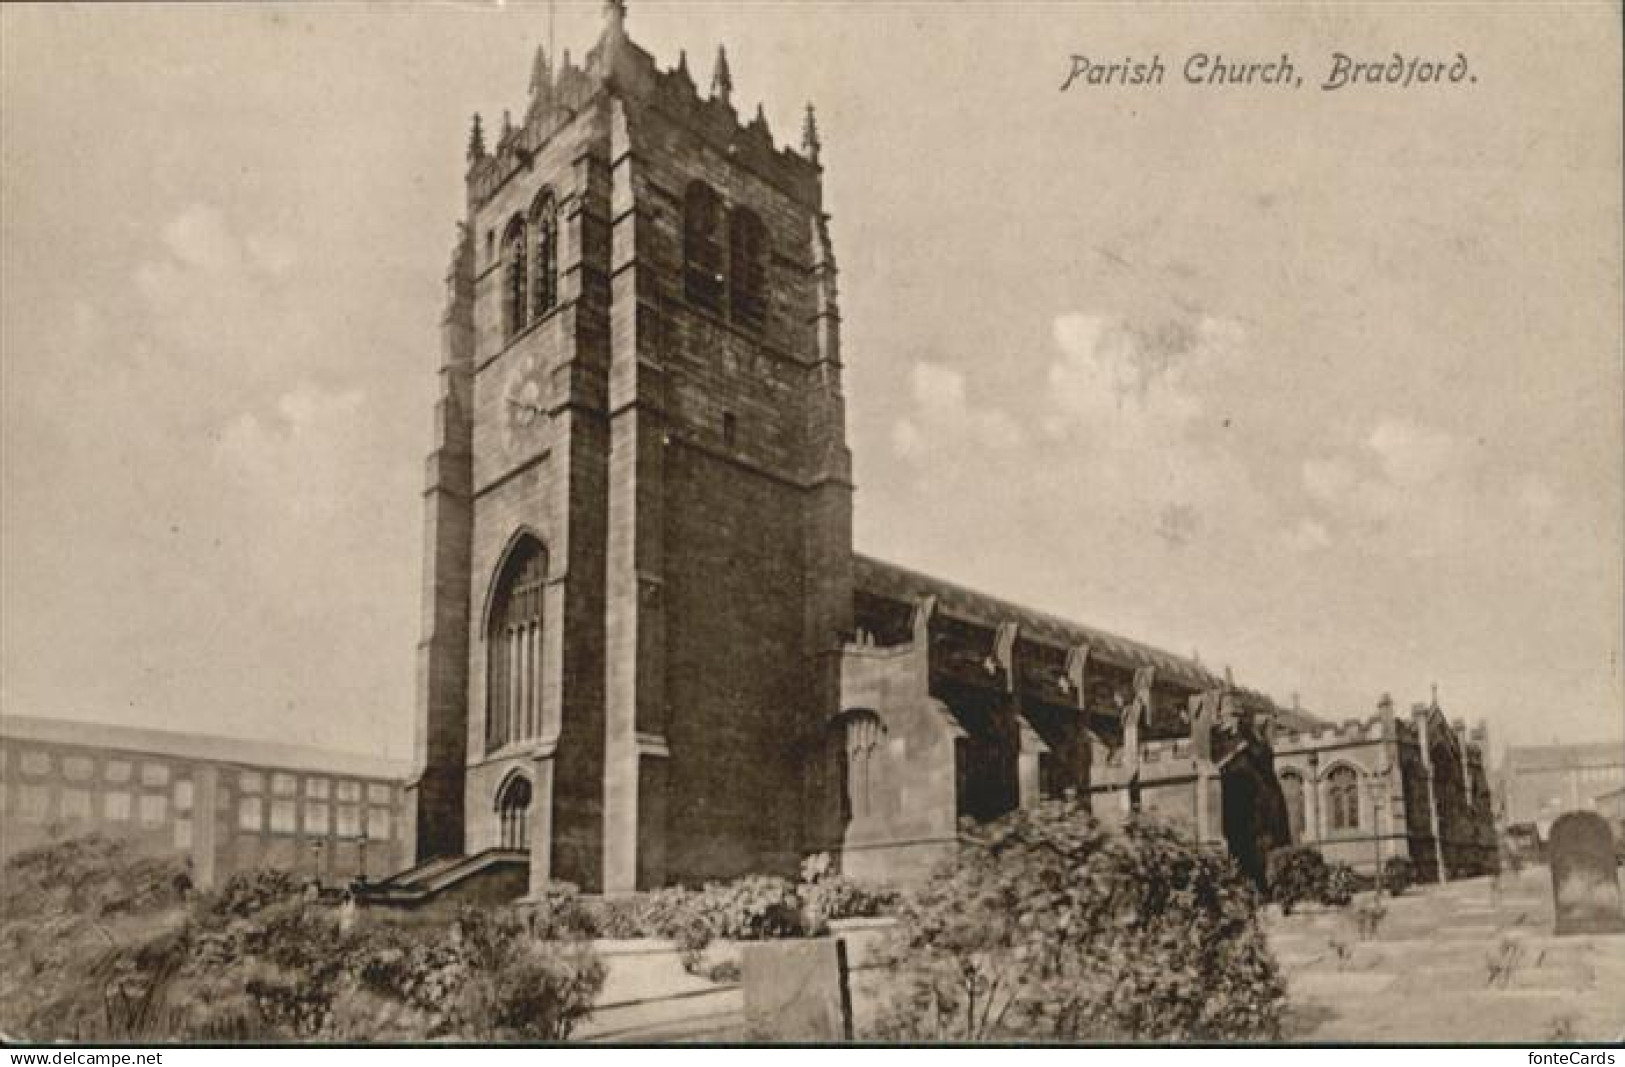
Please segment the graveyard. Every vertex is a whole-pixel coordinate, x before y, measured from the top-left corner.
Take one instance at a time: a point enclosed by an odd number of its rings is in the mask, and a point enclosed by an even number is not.
[[[1554,828],[1554,862],[1444,883],[1410,887],[1398,895],[1362,893],[1342,907],[1302,905],[1285,915],[1273,904],[1261,913],[1267,940],[1286,981],[1288,1004],[1283,1040],[1316,1044],[1617,1042],[1625,1038],[1625,936],[1611,837],[1594,838],[1597,823],[1589,815],[1568,835]],[[804,948],[770,966],[750,958],[775,952],[777,945],[712,946],[713,960],[744,961],[745,982],[711,982],[684,971],[675,949],[645,943],[610,947],[608,980],[595,1015],[579,1035],[584,1041],[742,1041],[772,1030],[783,1040],[832,1041],[871,1036],[884,975],[879,960],[892,923],[880,917],[832,924],[841,959],[831,947],[821,962]]]

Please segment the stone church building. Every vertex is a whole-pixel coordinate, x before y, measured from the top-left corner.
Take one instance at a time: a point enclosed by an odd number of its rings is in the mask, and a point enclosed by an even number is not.
[[[1431,709],[1421,747],[1390,714],[1372,728],[1330,727],[1176,656],[853,553],[851,457],[846,443],[837,270],[824,203],[818,129],[809,107],[798,151],[779,147],[761,111],[740,113],[721,51],[702,94],[684,58],[666,70],[627,36],[625,4],[610,0],[600,38],[579,64],[537,53],[527,108],[488,139],[477,118],[467,152],[467,207],[448,273],[434,444],[427,463],[423,631],[418,664],[417,770],[406,786],[416,864],[378,890],[410,900],[478,885],[509,895],[552,878],[604,893],[794,869],[805,854],[828,850],[853,875],[906,879],[951,850],[960,818],[988,819],[1045,796],[1074,792],[1110,818],[1137,807],[1162,811],[1250,863],[1292,837],[1347,843],[1348,859],[1429,850],[1467,872],[1485,814],[1468,779],[1483,767],[1479,746]],[[1346,801],[1339,768],[1355,768],[1362,797]],[[1414,799],[1431,787],[1454,791],[1448,805]]]

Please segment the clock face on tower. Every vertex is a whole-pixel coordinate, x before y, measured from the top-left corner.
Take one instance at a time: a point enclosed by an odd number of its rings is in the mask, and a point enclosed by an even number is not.
[[[501,415],[502,441],[505,451],[512,454],[527,446],[533,440],[543,421],[545,412],[542,402],[542,391],[537,375],[537,362],[534,356],[527,354],[517,360],[507,372],[504,381],[502,397],[503,411]]]

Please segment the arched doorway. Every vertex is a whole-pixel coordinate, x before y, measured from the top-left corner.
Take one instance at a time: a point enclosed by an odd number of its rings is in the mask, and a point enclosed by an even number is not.
[[[510,850],[523,850],[528,848],[527,822],[532,796],[532,787],[529,779],[521,774],[516,773],[509,777],[498,792],[496,806],[500,825],[499,847]]]

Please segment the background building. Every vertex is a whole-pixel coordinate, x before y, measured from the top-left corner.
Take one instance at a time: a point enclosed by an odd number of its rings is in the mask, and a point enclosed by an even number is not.
[[[409,826],[400,815],[404,765],[287,745],[125,727],[0,715],[0,859],[54,839],[92,831],[129,840],[145,851],[178,853],[190,857],[195,883],[207,887],[237,871],[269,866],[315,876],[328,884],[341,884],[362,873],[374,878],[398,869],[410,855]]]
[[[1507,747],[1498,777],[1506,825],[1535,824],[1544,838],[1546,828],[1565,811],[1596,810],[1598,798],[1625,786],[1625,745],[1617,742]]]

